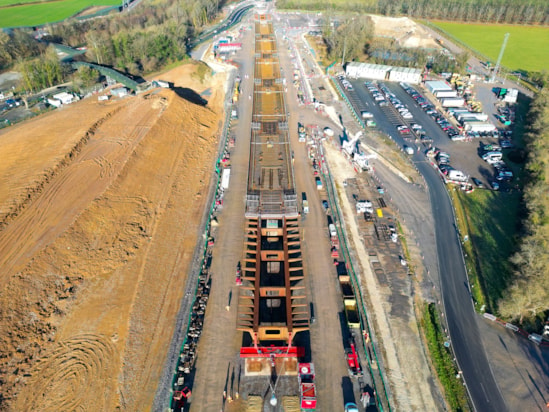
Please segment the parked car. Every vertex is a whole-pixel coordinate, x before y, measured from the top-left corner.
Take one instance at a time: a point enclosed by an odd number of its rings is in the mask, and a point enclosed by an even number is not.
[[[359,412],[359,410],[356,404],[351,402],[345,404],[345,408],[344,411],[347,412]]]
[[[501,140],[500,143],[501,148],[507,149],[508,148],[513,148],[514,146],[514,144],[509,140]]]
[[[475,185],[479,188],[484,188],[484,184],[478,179],[473,177],[472,180]]]

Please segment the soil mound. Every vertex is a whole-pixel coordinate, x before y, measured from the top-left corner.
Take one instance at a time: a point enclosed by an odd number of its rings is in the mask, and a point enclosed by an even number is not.
[[[14,128],[0,138],[0,156],[8,161],[0,164],[0,204],[3,223],[0,234],[0,369],[0,410],[30,410],[38,406],[41,411],[77,410],[141,410],[150,408],[171,337],[186,275],[196,242],[217,148],[223,92],[213,93],[206,106],[196,105],[176,95],[174,91],[157,89],[148,94],[102,104],[89,99]],[[215,83],[224,81],[214,76]]]

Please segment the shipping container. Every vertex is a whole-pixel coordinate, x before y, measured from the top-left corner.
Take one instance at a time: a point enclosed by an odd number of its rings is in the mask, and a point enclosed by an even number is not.
[[[468,112],[466,113],[458,114],[457,119],[459,121],[463,123],[463,122],[468,121],[473,121],[486,122],[488,119],[488,115],[484,113],[478,113]]]
[[[496,126],[491,123],[487,122],[467,122],[464,127],[466,131],[477,132],[490,132],[496,130]]]
[[[463,98],[445,98],[440,100],[443,107],[461,107],[465,106],[465,99]]]
[[[437,91],[434,93],[435,95],[438,99],[447,98],[454,98],[458,97],[457,92],[458,91],[452,90],[439,90],[441,91]]]
[[[228,189],[229,185],[231,169],[229,168],[225,168],[222,173],[221,186],[224,190]]]

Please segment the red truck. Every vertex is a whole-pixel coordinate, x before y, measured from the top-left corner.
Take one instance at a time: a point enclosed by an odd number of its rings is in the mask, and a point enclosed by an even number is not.
[[[302,411],[312,411],[316,410],[317,399],[316,398],[316,388],[314,380],[315,379],[314,364],[312,363],[298,363],[299,371],[298,378],[300,390],[300,406]]]

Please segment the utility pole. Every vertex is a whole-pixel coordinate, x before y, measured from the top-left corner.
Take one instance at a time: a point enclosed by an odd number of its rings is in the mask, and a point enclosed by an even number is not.
[[[490,82],[494,84],[497,75],[500,68],[502,58],[510,35],[510,33],[506,33],[501,47],[497,62],[492,75]]]

